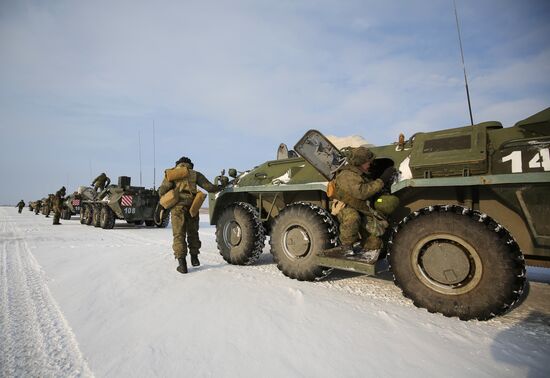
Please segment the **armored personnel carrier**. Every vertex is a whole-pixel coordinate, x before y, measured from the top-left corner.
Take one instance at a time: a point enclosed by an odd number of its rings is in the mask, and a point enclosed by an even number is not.
[[[399,170],[399,175],[391,186],[391,193],[399,198],[399,207],[386,218],[391,224],[384,237],[385,249],[379,258],[388,262],[396,284],[416,306],[465,320],[472,319],[485,320],[504,313],[512,307],[521,296],[525,285],[525,264],[550,267],[550,226],[545,218],[550,212],[550,107],[505,129],[500,122],[486,122],[470,126],[415,134],[407,140],[403,137],[393,144],[369,148],[377,155],[371,170],[374,179],[391,165]],[[338,224],[329,211],[331,202],[327,194],[327,184],[345,161],[343,154],[318,131],[310,130],[295,146],[297,157],[282,153],[277,160],[269,161],[239,175],[232,170],[232,180],[226,189],[209,198],[210,223],[215,225],[218,249],[225,260],[232,264],[253,264],[263,250],[266,235],[270,236],[271,253],[279,269],[289,277],[300,280],[319,280],[335,268],[376,275],[383,264],[368,263],[353,256],[336,256],[325,253],[339,246]]]
[[[72,215],[80,215],[82,194],[81,196],[80,192],[81,187],[79,190],[67,196],[63,202],[63,208],[61,214],[61,218],[67,220],[71,219]]]
[[[159,200],[159,196],[156,190],[132,186],[130,177],[122,176],[118,180],[118,185],[110,185],[100,193],[92,200],[87,200],[83,201],[84,214],[83,215],[83,223],[106,229],[113,229],[116,219],[124,220],[130,224],[140,225],[144,223],[147,227],[156,226],[160,228],[164,228],[168,225],[169,219],[169,211],[161,212],[161,208],[158,204]]]

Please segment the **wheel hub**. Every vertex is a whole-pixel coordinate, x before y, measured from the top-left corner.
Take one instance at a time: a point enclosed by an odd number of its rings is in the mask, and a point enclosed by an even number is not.
[[[305,256],[309,253],[311,246],[311,241],[309,236],[307,232],[303,227],[299,226],[293,226],[286,230],[284,234],[283,243],[284,250],[287,255],[291,258],[295,259],[300,258]]]
[[[434,240],[426,245],[420,259],[421,264],[428,276],[440,283],[448,285],[455,285],[465,280],[470,272],[471,266],[467,253],[458,245],[452,242],[445,240]]]
[[[475,248],[463,239],[450,234],[433,234],[422,239],[414,246],[411,261],[415,273],[420,280],[427,286],[435,291],[449,295],[458,295],[468,292],[477,286],[481,279],[483,269],[481,260]]]
[[[235,221],[230,221],[232,222],[227,223],[224,229],[223,235],[224,241],[229,247],[234,247],[239,245],[242,239],[242,230],[239,224]]]

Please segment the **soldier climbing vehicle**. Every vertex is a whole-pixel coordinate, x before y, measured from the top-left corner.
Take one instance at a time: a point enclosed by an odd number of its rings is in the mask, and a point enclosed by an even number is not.
[[[401,136],[395,144],[368,148],[377,156],[371,169],[373,179],[393,165],[400,173],[391,186],[391,194],[399,198],[398,208],[386,217],[390,224],[384,236],[384,248],[377,264],[368,263],[347,252],[336,256],[327,252],[339,247],[338,224],[330,212],[332,200],[327,196],[327,184],[345,161],[345,155],[318,131],[311,130],[295,145],[296,157],[283,147],[277,160],[267,162],[239,175],[231,169],[232,182],[221,192],[209,197],[210,223],[216,225],[217,248],[228,263],[242,265],[253,264],[263,250],[266,235],[270,236],[271,253],[279,269],[289,277],[301,280],[318,280],[329,274],[332,269],[342,269],[374,275],[383,267],[382,259],[387,261],[396,285],[419,307],[465,320],[474,319],[485,320],[507,312],[521,297],[526,283],[525,264],[550,267],[550,224],[545,220],[550,211],[550,107],[505,129],[500,122],[485,122],[470,126],[415,134],[407,140]]]

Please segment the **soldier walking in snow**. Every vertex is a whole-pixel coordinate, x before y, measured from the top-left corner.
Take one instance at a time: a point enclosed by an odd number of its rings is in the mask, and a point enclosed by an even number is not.
[[[167,209],[171,209],[173,237],[173,247],[174,255],[178,262],[177,271],[181,273],[188,273],[186,258],[188,250],[191,257],[191,262],[193,266],[199,266],[200,262],[198,256],[201,245],[198,232],[199,228],[199,218],[198,211],[194,215],[192,209],[198,210],[204,199],[204,195],[197,189],[197,185],[209,192],[217,192],[221,190],[221,186],[214,185],[200,172],[193,170],[194,165],[190,159],[186,157],[182,157],[176,163],[176,167],[165,171],[165,177],[159,189],[159,193],[161,197],[161,204]],[[169,202],[165,199],[170,198]]]
[[[17,211],[20,213],[22,213],[22,209],[25,207],[25,203],[22,199],[21,202],[20,200],[16,206],[19,210]]]

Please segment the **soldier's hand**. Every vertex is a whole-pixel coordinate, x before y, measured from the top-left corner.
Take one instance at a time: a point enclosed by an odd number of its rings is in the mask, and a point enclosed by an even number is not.
[[[383,181],[386,186],[392,183],[393,179],[393,177],[397,171],[394,167],[389,167],[384,170],[384,171],[380,176],[379,178]]]

